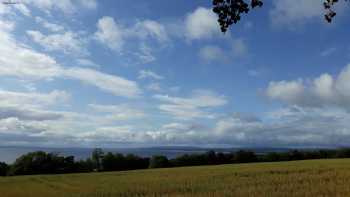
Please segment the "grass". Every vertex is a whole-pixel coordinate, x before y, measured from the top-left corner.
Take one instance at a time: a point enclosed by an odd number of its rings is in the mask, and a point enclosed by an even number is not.
[[[10,177],[0,178],[0,197],[7,197],[112,197],[116,196],[129,197],[135,196],[136,197],[146,196],[153,197],[171,197],[186,196],[190,197],[197,196],[201,197],[264,196],[350,196],[350,159],[336,159],[332,160],[316,160],[270,163],[245,164],[178,168],[162,169],[143,170],[120,172],[55,175]]]

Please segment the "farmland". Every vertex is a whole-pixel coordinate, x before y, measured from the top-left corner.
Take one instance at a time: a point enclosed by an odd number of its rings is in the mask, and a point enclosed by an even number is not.
[[[0,178],[0,191],[1,197],[20,197],[24,196],[37,197],[99,197],[122,196],[350,196],[350,159],[331,159],[329,160],[317,160],[246,164],[240,164],[194,167],[155,169],[118,172],[54,175],[24,176]]]

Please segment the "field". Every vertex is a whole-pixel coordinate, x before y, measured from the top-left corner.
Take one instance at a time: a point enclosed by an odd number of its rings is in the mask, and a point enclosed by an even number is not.
[[[213,196],[223,197],[228,196],[350,196],[350,159],[335,159],[333,160],[315,160],[288,162],[245,164],[178,168],[144,170],[121,172],[56,175],[34,176],[10,177],[0,178],[0,197],[103,197],[122,196],[126,197],[133,196],[165,196],[198,196],[202,197]]]

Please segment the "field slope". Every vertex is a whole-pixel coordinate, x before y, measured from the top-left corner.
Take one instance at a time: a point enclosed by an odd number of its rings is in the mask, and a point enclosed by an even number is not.
[[[211,196],[216,196],[220,197],[229,196],[350,196],[350,159],[336,159],[334,160],[317,160],[271,163],[245,164],[179,168],[131,171],[125,172],[97,173],[79,174],[36,176],[8,177],[0,178],[0,197],[78,197],[151,196],[198,196],[202,197]]]

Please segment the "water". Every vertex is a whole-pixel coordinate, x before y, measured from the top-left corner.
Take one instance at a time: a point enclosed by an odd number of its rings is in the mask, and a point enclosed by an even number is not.
[[[25,147],[0,147],[0,161],[8,163],[12,163],[20,156],[29,152],[39,151],[52,152],[58,153],[64,156],[74,156],[76,160],[85,159],[91,156],[92,148],[47,148]],[[131,153],[143,157],[150,157],[154,155],[163,155],[169,158],[174,158],[177,156],[185,154],[203,153],[207,151],[206,149],[192,149],[186,148],[182,149],[178,148],[126,148],[114,149],[110,148],[108,149],[102,149],[106,152],[110,152],[127,154]]]
[[[181,155],[188,154],[199,154],[207,152],[209,150],[214,150],[220,152],[234,152],[242,148],[210,148],[190,147],[178,147],[163,147],[141,148],[111,148],[103,149],[104,152],[109,152],[127,154],[131,153],[141,157],[150,157],[154,155],[162,155],[166,156],[170,159]],[[26,147],[0,147],[0,161],[5,162],[9,164],[14,162],[20,156],[29,152],[40,151],[44,151],[49,153],[54,152],[64,156],[74,156],[75,160],[79,160],[89,158],[93,149],[91,148],[48,148]],[[291,150],[284,148],[243,148],[244,149],[248,149],[253,151],[257,154],[264,154],[270,152],[281,152]]]

